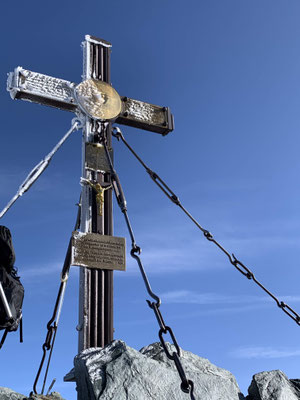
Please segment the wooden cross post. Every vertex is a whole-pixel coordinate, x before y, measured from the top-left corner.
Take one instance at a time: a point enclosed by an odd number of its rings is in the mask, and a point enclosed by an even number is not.
[[[84,122],[83,132],[81,218],[80,230],[84,233],[95,233],[101,235],[113,235],[112,205],[112,190],[108,190],[111,184],[110,170],[101,166],[101,154],[96,151],[93,156],[93,161],[87,154],[97,146],[104,129],[107,135],[108,146],[111,150],[111,122],[97,120],[84,113],[78,102],[75,91],[76,85],[69,81],[45,75],[27,70],[18,66],[8,77],[8,89],[13,99],[21,99],[58,108],[76,113]],[[80,267],[79,312],[79,322],[78,326],[79,336],[79,351],[92,347],[102,347],[113,341],[113,264],[111,270]],[[122,105],[122,110],[114,122],[166,135],[173,130],[173,117],[168,107],[161,107],[126,97],[121,97]],[[110,83],[110,64],[111,44],[104,40],[87,35],[83,44],[84,60],[83,81],[90,79]],[[93,184],[83,184],[88,182]]]

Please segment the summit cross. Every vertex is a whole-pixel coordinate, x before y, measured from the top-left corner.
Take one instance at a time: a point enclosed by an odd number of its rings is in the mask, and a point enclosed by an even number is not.
[[[84,121],[83,126],[82,181],[95,182],[102,191],[97,194],[92,185],[82,185],[80,231],[84,233],[92,233],[113,236],[112,200],[111,181],[111,176],[109,168],[101,167],[101,155],[98,151],[94,152],[93,166],[88,165],[88,154],[93,146],[98,146],[101,134],[105,132],[109,149],[112,153],[111,140],[112,120],[100,121],[84,113],[79,105],[75,92],[76,84],[69,81],[30,71],[18,66],[13,72],[9,73],[7,88],[13,99],[21,99],[73,112],[81,117]],[[99,269],[80,267],[79,301],[78,348],[79,352],[89,347],[103,347],[113,341],[113,265],[111,269]],[[113,122],[166,135],[174,129],[173,117],[168,107],[161,107],[148,103],[121,96],[122,111]],[[104,40],[86,34],[83,44],[83,82],[92,79],[110,84],[110,66],[111,44]]]

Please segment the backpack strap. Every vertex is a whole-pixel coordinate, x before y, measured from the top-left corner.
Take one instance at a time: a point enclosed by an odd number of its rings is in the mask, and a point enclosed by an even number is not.
[[[23,320],[21,316],[19,328],[20,332],[19,331],[20,335],[20,343],[23,343]],[[6,337],[9,331],[10,330],[6,329],[5,330],[0,343],[0,349],[1,349],[6,339]]]
[[[19,325],[20,341],[20,343],[23,343],[23,317],[22,315],[19,323]]]
[[[8,331],[8,329],[5,329],[5,330],[0,343],[0,349],[1,349],[5,341]]]

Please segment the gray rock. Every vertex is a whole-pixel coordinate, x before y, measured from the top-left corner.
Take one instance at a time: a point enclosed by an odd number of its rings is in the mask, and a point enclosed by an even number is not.
[[[27,397],[10,389],[5,387],[0,387],[0,400],[22,400]]]
[[[300,379],[291,379],[289,380],[291,384],[292,384],[295,389],[298,396],[299,398],[300,396]]]
[[[296,400],[300,399],[299,392],[297,388],[297,380],[293,380],[296,382],[289,381],[286,375],[282,371],[278,370],[272,371],[259,373],[253,376],[253,379],[250,386],[248,390],[250,396],[247,396],[247,400]]]
[[[53,392],[49,395],[48,396],[42,395],[33,395],[29,398],[22,394],[16,392],[8,388],[2,387],[0,387],[0,400],[64,400],[59,393],[55,392]]]
[[[52,392],[52,393],[46,396],[47,395],[36,394],[38,395],[34,394],[32,396],[28,398],[28,400],[64,400],[60,394],[61,393],[56,392]],[[26,399],[27,400],[27,397]]]
[[[93,348],[82,351],[74,360],[74,368],[65,379],[69,381],[75,379],[80,400],[144,400],[148,399],[155,400],[187,400],[191,397],[180,390],[181,382],[173,361],[168,359],[159,342],[146,347],[139,352],[129,347],[122,341],[118,340],[103,348]],[[188,379],[193,380],[195,388],[194,393],[195,399],[208,400],[244,400],[235,379],[231,373],[215,366],[208,361],[182,349],[181,360]],[[167,344],[168,348],[173,352],[173,345]]]

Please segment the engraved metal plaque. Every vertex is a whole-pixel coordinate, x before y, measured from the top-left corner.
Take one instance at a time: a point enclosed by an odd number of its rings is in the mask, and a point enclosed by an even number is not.
[[[107,158],[104,146],[98,143],[89,143],[87,142],[85,146],[85,167],[88,169],[96,170],[97,171],[110,172],[110,166],[108,161]],[[110,156],[113,163],[113,152],[111,149],[110,154]]]
[[[93,269],[99,269],[118,270],[125,271],[126,267],[125,262],[125,238],[123,238],[93,233],[82,233],[76,231],[72,233],[72,257],[71,264],[73,265],[85,267]]]

